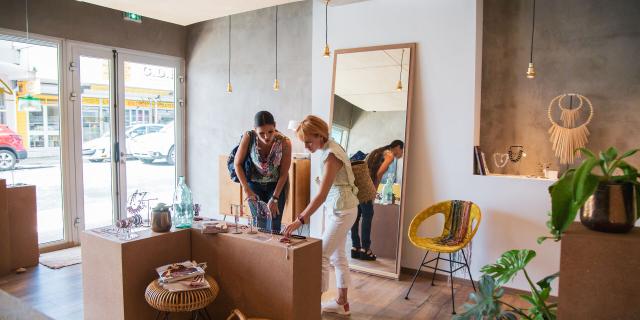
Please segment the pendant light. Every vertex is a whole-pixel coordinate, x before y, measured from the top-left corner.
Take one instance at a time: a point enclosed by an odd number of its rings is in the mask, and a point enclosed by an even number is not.
[[[533,46],[535,27],[535,6],[536,0],[533,0],[532,17],[531,39],[530,54],[530,59],[526,75],[526,77],[530,79],[534,79],[536,77],[536,73],[533,61]]]
[[[397,81],[396,88],[397,91],[401,92],[403,88],[402,81],[402,75],[403,63],[404,53],[404,49],[402,49],[401,60],[400,69],[399,80]]]
[[[233,90],[230,79],[231,63],[231,16],[229,16],[228,19],[228,81],[226,91],[231,94]]]
[[[42,103],[40,99],[34,96],[28,91],[26,96],[18,97],[18,105],[20,111],[42,111]],[[25,19],[26,33],[27,43],[30,43],[29,32],[28,4],[28,0],[25,0]],[[31,81],[30,69],[29,58],[29,53],[24,48],[27,55],[26,59],[27,69],[27,81]],[[39,88],[34,91],[39,91],[40,85],[38,79],[34,79],[31,83],[31,88]],[[25,82],[25,88],[28,87]]]
[[[323,53],[323,56],[327,58],[330,57],[330,49],[328,43],[328,5],[330,1],[331,0],[325,0],[325,45]]]
[[[275,19],[275,79],[273,85],[273,90],[277,92],[280,88],[280,86],[278,78],[278,6],[276,6]]]

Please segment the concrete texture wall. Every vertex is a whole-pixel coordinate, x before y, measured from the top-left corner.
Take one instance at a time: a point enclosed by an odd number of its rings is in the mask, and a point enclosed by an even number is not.
[[[406,172],[406,202],[402,234],[406,234],[409,223],[416,213],[438,201],[449,199],[468,199],[478,204],[483,214],[482,222],[472,244],[473,250],[471,269],[477,280],[482,266],[494,262],[505,251],[515,248],[528,248],[537,250],[537,257],[526,267],[531,277],[537,280],[559,270],[559,243],[536,244],[536,237],[548,233],[545,224],[550,206],[547,188],[551,182],[544,181],[473,175],[471,151],[479,138],[476,129],[479,125],[481,48],[482,44],[482,1],[414,0],[371,0],[342,6],[329,7],[329,43],[333,50],[337,49],[410,42],[417,42],[415,87]],[[313,113],[328,119],[331,95],[332,60],[323,58],[321,54],[324,44],[324,7],[320,1],[314,1],[313,20]],[[401,266],[416,268],[425,252],[413,246],[405,237],[402,246]],[[424,232],[434,234],[442,227],[442,222],[435,218],[424,226]],[[312,217],[312,234],[320,234],[321,211]],[[528,290],[526,279],[519,275],[508,286]],[[318,189],[312,184],[313,193]]]
[[[226,93],[227,74],[228,19],[222,18],[191,25],[188,29],[187,72],[187,126],[188,180],[198,203],[202,203],[204,215],[211,216],[218,210],[218,179],[220,174],[228,176],[228,172],[218,172],[218,156],[228,154],[244,131],[252,129],[254,113],[261,110],[268,110],[273,113],[280,131],[292,138],[294,152],[302,152],[303,144],[298,142],[293,131],[287,129],[288,120],[300,120],[311,112],[311,21],[312,9],[310,0],[286,5],[279,7],[278,46],[278,77],[282,88],[276,93],[272,88],[275,71],[275,8],[268,8],[232,16],[232,26],[231,81],[233,85],[233,94]]]
[[[29,0],[29,32],[38,34],[110,46],[144,51],[180,57],[185,57],[186,45],[186,27],[144,17],[141,24],[122,20],[122,11],[114,10],[74,0]],[[2,6],[0,10],[0,27],[20,31],[25,31],[25,0],[2,0]]]
[[[535,174],[537,162],[551,162],[554,169],[566,170],[566,166],[560,166],[553,153],[547,130],[551,127],[547,117],[547,109],[551,99],[560,94],[577,92],[586,96],[593,102],[595,116],[588,127],[591,133],[587,147],[597,151],[613,146],[625,150],[639,147],[637,138],[640,134],[640,39],[640,2],[635,0],[602,1],[598,0],[537,0],[534,46],[534,60],[538,75],[534,80],[526,79],[525,74],[529,59],[531,23],[531,1],[486,0],[484,4],[482,71],[482,97],[480,139],[481,148],[486,153],[490,171],[511,174]],[[495,152],[505,153],[509,145],[523,145],[529,156],[517,164],[510,163],[504,169],[496,169],[491,156]],[[630,162],[640,165],[640,157],[633,157]],[[553,113],[557,120],[557,108]]]

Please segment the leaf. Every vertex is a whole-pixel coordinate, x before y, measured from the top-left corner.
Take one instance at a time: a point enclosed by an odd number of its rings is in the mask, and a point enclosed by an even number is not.
[[[536,251],[525,249],[523,250],[511,250],[504,253],[502,255],[494,264],[484,266],[481,270],[483,272],[494,278],[499,285],[502,285],[512,280],[515,275],[521,270],[536,256]]]
[[[640,149],[633,149],[626,152],[621,156],[620,156],[619,160],[621,160],[625,158],[629,157],[633,155],[640,150]]]
[[[558,277],[559,277],[560,273],[558,272],[555,273],[544,278],[536,283],[541,289],[551,288],[550,287],[550,283]]]
[[[593,152],[586,148],[579,148],[575,151],[577,152],[578,151],[585,155],[589,158],[596,158],[595,154]]]
[[[596,159],[586,159],[578,168],[575,173],[572,186],[573,190],[573,196],[575,200],[582,199],[585,195],[585,187],[586,180],[590,179],[590,176],[594,176],[590,173],[596,165],[600,162]]]
[[[453,317],[454,320],[475,320],[488,318],[490,319],[499,318],[503,313],[498,299],[503,295],[503,290],[499,288],[495,280],[491,277],[487,275],[483,275],[478,284],[478,291],[470,293],[469,298],[474,302],[471,304],[464,304],[465,312],[464,312]]]
[[[604,156],[604,160],[607,162],[610,162],[616,159],[617,157],[618,152],[616,148],[612,147],[610,147],[603,153],[601,153],[601,157]]]
[[[563,226],[565,225],[565,221],[573,221],[578,211],[573,211],[572,207],[573,201],[573,195],[572,188],[575,171],[568,171],[550,188],[550,192],[552,203],[551,223],[554,229],[560,232],[564,232]]]

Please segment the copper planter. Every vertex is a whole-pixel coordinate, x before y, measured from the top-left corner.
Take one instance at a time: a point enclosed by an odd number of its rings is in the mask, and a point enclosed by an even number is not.
[[[635,224],[637,206],[635,185],[631,183],[600,183],[597,188],[596,192],[590,197],[581,209],[580,214],[581,223],[590,229],[597,231],[613,233],[625,233],[631,230]]]

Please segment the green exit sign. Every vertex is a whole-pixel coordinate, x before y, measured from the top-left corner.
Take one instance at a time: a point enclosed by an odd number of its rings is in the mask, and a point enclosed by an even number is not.
[[[139,15],[134,13],[128,12],[123,12],[124,21],[125,20],[130,21],[138,23],[142,23],[142,16]]]

